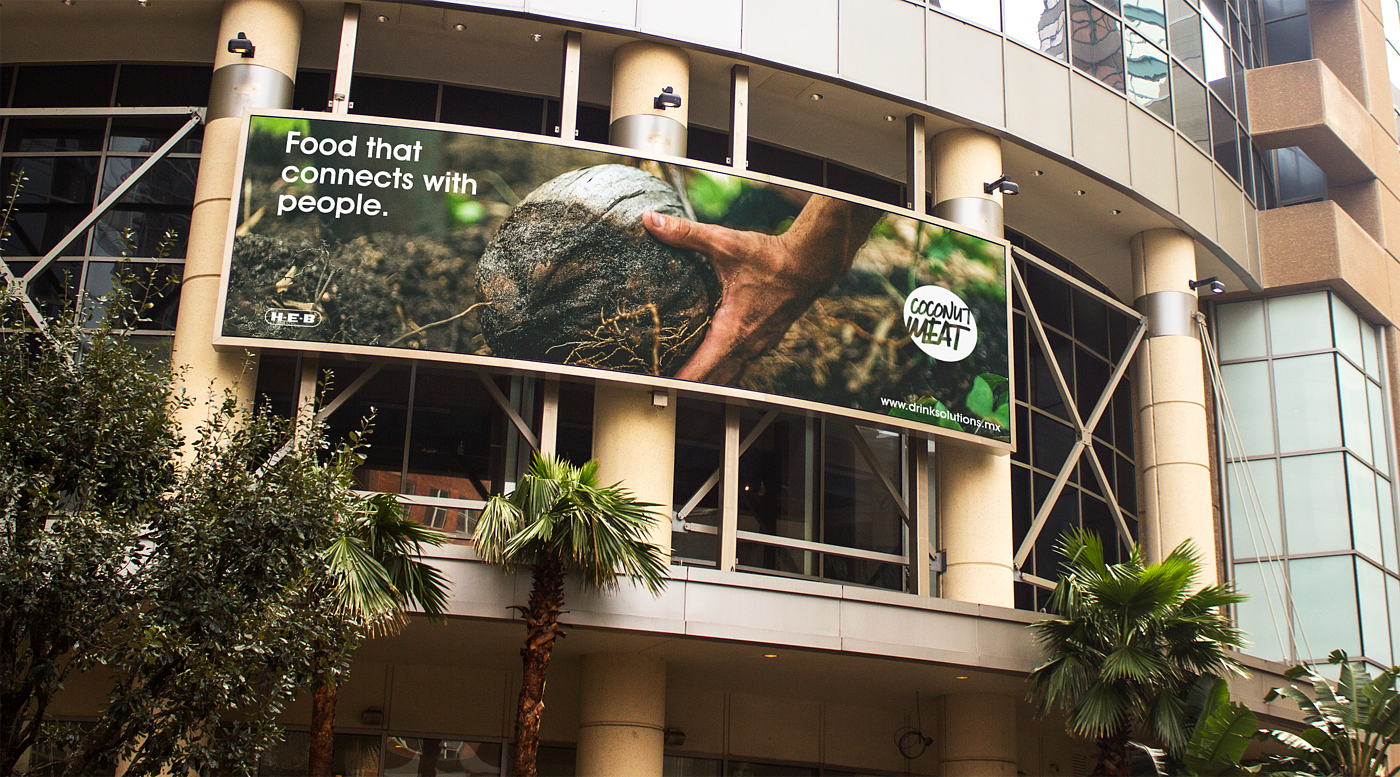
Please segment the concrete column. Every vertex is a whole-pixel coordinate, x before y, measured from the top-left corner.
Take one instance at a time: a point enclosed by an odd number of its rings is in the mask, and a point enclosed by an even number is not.
[[[1013,542],[1011,523],[1011,458],[974,444],[939,440],[936,444],[937,514],[948,565],[941,579],[941,594],[944,598],[1013,608],[1014,604],[1012,564]],[[934,136],[934,215],[1000,238],[1003,233],[1001,193],[985,194],[983,185],[1002,176],[1000,139],[973,129],[954,129]]]
[[[689,101],[689,56],[678,48],[645,41],[639,41],[620,46],[614,54],[610,124],[610,143],[665,155],[685,156]],[[668,88],[681,101],[678,107],[656,108],[656,99]]]
[[[659,408],[650,388],[599,380],[595,385],[593,456],[599,463],[599,481],[607,486],[620,481],[641,501],[659,505],[654,509],[664,517],[654,525],[651,539],[669,558],[671,546],[670,516],[673,508],[673,493],[676,413],[674,400],[661,391],[660,399],[666,399],[666,406]]]
[[[173,366],[183,373],[184,386],[195,402],[178,416],[183,430],[189,436],[222,400],[225,390],[234,390],[242,403],[251,401],[256,383],[256,359],[240,351],[218,352],[211,345],[216,327],[215,315],[232,195],[237,185],[233,178],[244,108],[291,108],[292,89],[299,53],[303,15],[302,6],[290,0],[228,0],[224,3],[214,62],[214,70],[181,292],[179,316],[173,344]],[[246,58],[227,50],[227,41],[242,33],[254,44],[254,56]]]
[[[576,767],[579,777],[654,777],[662,773],[664,745],[665,699],[665,663],[661,659],[638,654],[595,654],[583,657],[583,667]]]
[[[605,485],[620,481],[643,501],[654,503],[663,517],[654,528],[652,540],[670,556],[670,520],[674,501],[675,400],[664,392],[657,395],[648,387],[599,380],[595,383],[593,455],[599,462],[599,478]],[[661,154],[684,155],[689,95],[688,55],[676,48],[649,42],[633,42],[620,47],[614,55],[610,137],[613,144]],[[655,99],[668,86],[681,101],[681,107],[655,108]]]
[[[1016,699],[1009,696],[990,694],[956,694],[943,697],[942,774],[946,777],[1016,777],[1017,769]]]
[[[1193,317],[1197,309],[1196,293],[1187,285],[1196,276],[1195,245],[1191,237],[1175,229],[1153,229],[1134,236],[1131,241],[1135,307],[1148,316],[1149,331],[1136,356],[1136,394],[1144,513],[1141,517],[1140,538],[1149,561],[1158,561],[1185,539],[1193,538],[1205,564],[1199,585],[1217,583],[1215,530],[1212,511],[1203,358]]]

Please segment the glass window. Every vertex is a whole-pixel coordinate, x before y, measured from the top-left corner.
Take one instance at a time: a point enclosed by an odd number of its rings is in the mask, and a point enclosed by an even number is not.
[[[1385,580],[1391,628],[1392,646],[1392,658],[1393,660],[1395,647],[1400,647],[1400,582],[1393,577],[1386,575]]]
[[[1062,60],[1066,58],[1067,46],[1065,13],[1066,9],[1065,0],[1002,0],[1003,27],[1008,37],[1033,49]]]
[[[349,112],[353,114],[425,121],[434,121],[437,117],[438,85],[434,83],[382,78],[356,74],[352,83],[350,100],[353,105]]]
[[[1387,433],[1385,429],[1385,416],[1382,395],[1380,389],[1375,383],[1368,381],[1366,385],[1370,428],[1370,436],[1372,444],[1372,454],[1371,461],[1379,469],[1388,470]]]
[[[1378,520],[1380,527],[1382,541],[1381,548],[1382,555],[1381,560],[1385,567],[1393,571],[1400,571],[1397,567],[1397,539],[1391,483],[1383,477],[1376,475],[1376,485],[1378,500]]]
[[[1380,532],[1375,476],[1371,470],[1355,458],[1347,455],[1348,494],[1352,516],[1353,542],[1356,550],[1377,561],[1382,559],[1382,540]]]
[[[1278,563],[1243,563],[1234,565],[1234,581],[1236,589],[1250,598],[1236,606],[1237,621],[1240,628],[1247,633],[1250,644],[1248,653],[1270,660],[1283,660],[1287,658],[1289,649],[1286,621],[1284,574]]]
[[[1261,4],[1265,20],[1270,20],[1307,12],[1307,0],[1262,0]]]
[[[1226,44],[1213,30],[1207,28],[1202,31],[1203,61],[1205,72],[1205,80],[1211,91],[1221,102],[1225,108],[1233,113],[1234,109],[1231,57]]]
[[[484,127],[537,134],[541,133],[544,100],[537,97],[453,86],[443,86],[440,122]]]
[[[1169,65],[1166,55],[1135,32],[1129,29],[1126,36],[1127,50],[1127,82],[1128,94],[1134,103],[1152,112],[1165,121],[1170,122],[1172,118],[1168,73]]]
[[[1274,453],[1273,411],[1269,401],[1270,393],[1268,363],[1264,361],[1251,362],[1222,365],[1221,374],[1225,389],[1244,450],[1228,452],[1233,456],[1250,456]]]
[[[1280,530],[1277,465],[1274,459],[1227,464],[1232,553],[1235,558],[1264,558],[1280,555],[1283,548]],[[1249,469],[1250,480],[1246,481],[1241,470]]]
[[[112,105],[112,91],[116,69],[114,65],[28,65],[20,68],[12,97],[12,107],[104,107]]]
[[[1271,152],[1275,158],[1276,172],[1277,200],[1279,206],[1319,200],[1326,197],[1327,184],[1325,174],[1302,150],[1296,147],[1289,147]]]
[[[135,329],[173,331],[178,309],[182,266],[161,263],[89,262],[83,286],[86,299],[100,307],[105,307],[106,298],[119,283],[131,296],[131,300],[137,309],[137,314],[125,317],[127,326]],[[100,322],[95,314],[89,322],[92,326]]]
[[[1206,74],[1203,58],[1202,23],[1198,12],[1183,0],[1168,0],[1168,12],[1170,47],[1172,55],[1200,78],[1205,78]]]
[[[1124,0],[1122,12],[1125,23],[1145,39],[1163,49],[1167,48],[1167,34],[1165,0]]]
[[[1298,650],[1301,659],[1323,659],[1333,649],[1340,648],[1352,655],[1361,655],[1361,649],[1357,608],[1356,584],[1351,556],[1337,556],[1321,558],[1295,559],[1289,562],[1290,588],[1295,609],[1295,628],[1300,631]]]
[[[502,745],[498,743],[471,742],[441,739],[391,736],[387,741],[383,775],[436,775],[440,777],[472,777],[501,774],[502,760]]]
[[[1211,151],[1206,92],[1205,87],[1191,76],[1177,63],[1173,62],[1171,67],[1172,71],[1172,93],[1177,129],[1204,151]]]
[[[1389,667],[1392,662],[1391,642],[1384,575],[1381,570],[1361,559],[1356,559],[1357,585],[1364,655]]]
[[[50,250],[87,216],[92,207],[97,179],[98,157],[46,157],[6,158],[0,168],[0,179],[9,183],[17,172],[26,178],[16,200],[15,213],[10,223],[11,233],[5,247],[9,256],[43,256]],[[67,243],[62,255],[79,256],[86,254],[86,233]]]
[[[192,158],[166,158],[157,163],[141,177],[97,223],[91,253],[95,255],[168,258],[185,256],[199,161]],[[146,161],[146,157],[123,157],[109,156],[104,167],[102,197],[106,197]]]
[[[1325,349],[1332,347],[1328,296],[1324,291],[1270,299],[1268,303],[1272,351],[1275,355]]]
[[[1350,550],[1351,537],[1347,504],[1348,495],[1342,453],[1282,458],[1283,502],[1287,549],[1288,553],[1307,553]]]
[[[1360,332],[1362,325],[1358,316],[1349,306],[1334,295],[1332,301],[1332,319],[1336,348],[1349,357],[1356,365],[1363,365],[1364,361],[1361,352],[1361,341]]]
[[[1309,17],[1302,15],[1276,21],[1265,22],[1265,37],[1269,66],[1307,60],[1312,58]]]
[[[1238,184],[1240,178],[1238,138],[1237,126],[1233,117],[1213,94],[1210,99],[1212,142],[1213,158]]]
[[[930,0],[930,7],[938,9],[996,31],[1001,28],[1000,10],[997,3],[984,0]]]
[[[1362,346],[1361,351],[1361,363],[1366,374],[1374,378],[1378,376],[1377,366],[1378,362],[1377,344],[1378,340],[1376,329],[1363,321],[1359,326]]]
[[[1071,50],[1073,66],[1121,92],[1125,90],[1123,38],[1119,20],[1084,0],[1071,0],[1069,4],[1072,46]]]
[[[1372,428],[1368,405],[1367,387],[1370,383],[1359,371],[1344,359],[1337,358],[1339,396],[1340,400],[1344,444],[1363,460],[1370,464],[1373,460],[1373,455],[1371,435]]]
[[[1263,300],[1220,305],[1215,310],[1219,342],[1219,358],[1224,361],[1265,356],[1267,351],[1264,329]]]
[[[33,118],[10,119],[6,132],[4,150],[10,152],[42,153],[96,151],[101,149],[106,120],[95,118],[37,117]]]
[[[663,760],[663,766],[662,777],[724,777],[723,761],[719,759],[712,759],[666,755]]]
[[[1273,362],[1279,448],[1282,453],[1335,447],[1341,445],[1334,359],[1330,353],[1310,356],[1277,359]]]
[[[207,65],[154,65],[122,64],[115,98],[116,106],[207,106],[213,70]]]

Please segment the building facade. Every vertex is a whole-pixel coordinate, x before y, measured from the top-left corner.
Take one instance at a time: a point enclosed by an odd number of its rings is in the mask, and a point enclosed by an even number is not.
[[[338,436],[375,417],[362,488],[400,495],[414,517],[454,536],[435,560],[452,579],[451,618],[366,644],[338,704],[337,769],[348,774],[505,774],[524,629],[510,606],[524,602],[530,581],[479,563],[468,538],[486,496],[511,489],[535,449],[600,463],[600,476],[670,510],[653,534],[673,562],[665,593],[567,591],[569,636],[557,646],[546,698],[541,773],[670,775],[1085,774],[1089,748],[1027,704],[1025,677],[1039,659],[1026,627],[1041,615],[1060,563],[1054,543],[1071,526],[1097,531],[1115,556],[1136,541],[1155,559],[1190,538],[1207,561],[1207,579],[1232,581],[1252,598],[1235,613],[1253,641],[1236,697],[1273,716],[1262,695],[1284,663],[1324,659],[1336,647],[1388,667],[1400,651],[1400,554],[1396,524],[1396,320],[1400,313],[1400,10],[1396,0],[465,0],[348,3],[326,0],[10,0],[0,7],[0,176],[24,176],[3,257],[6,279],[37,317],[91,309],[120,280],[153,302],[137,338],[171,359],[202,399],[227,390],[290,415],[328,378],[324,420]],[[802,403],[584,370],[485,364],[415,352],[410,337],[392,353],[336,347],[216,347],[228,246],[261,218],[239,178],[247,112],[270,110],[426,129],[478,128],[732,170],[947,225],[1006,244],[1011,443],[997,448],[941,428],[879,422]],[[405,315],[401,300],[469,298],[477,279],[455,272],[454,251],[474,238],[464,226],[441,244],[365,233],[363,261],[406,263],[375,300],[416,334],[470,338],[456,310],[430,322]],[[264,761],[266,775],[304,771],[309,701],[287,713],[288,743]],[[863,365],[835,346],[793,362],[817,382],[851,380]],[[903,343],[832,311],[822,342]],[[55,711],[80,721],[98,697],[77,686]],[[183,420],[195,424],[208,406],[197,401]],[[946,273],[976,273],[949,258]]]

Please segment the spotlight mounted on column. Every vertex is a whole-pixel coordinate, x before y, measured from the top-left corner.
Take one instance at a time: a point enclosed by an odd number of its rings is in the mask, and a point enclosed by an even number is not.
[[[999,191],[1005,195],[1017,195],[1019,192],[1019,185],[1009,180],[1004,174],[992,182],[984,183],[984,193],[989,195]]]
[[[682,98],[674,93],[673,87],[668,86],[663,88],[662,92],[654,98],[654,109],[663,110],[667,108],[679,108],[682,104]]]
[[[254,57],[255,47],[244,32],[238,32],[236,37],[228,41],[227,48],[228,52],[233,53],[239,53],[242,58],[250,58]]]
[[[1214,294],[1223,294],[1226,290],[1224,284],[1219,280],[1217,276],[1212,276],[1204,279],[1188,281],[1188,285],[1191,290],[1196,290],[1200,287],[1207,287]]]

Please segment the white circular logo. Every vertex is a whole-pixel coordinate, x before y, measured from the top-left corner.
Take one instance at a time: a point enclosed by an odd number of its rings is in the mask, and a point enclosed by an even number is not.
[[[966,358],[974,350],[978,337],[978,328],[972,312],[963,300],[951,291],[940,286],[928,285],[916,289],[907,297],[904,307],[905,325],[914,343],[925,353],[938,361],[955,362]]]

